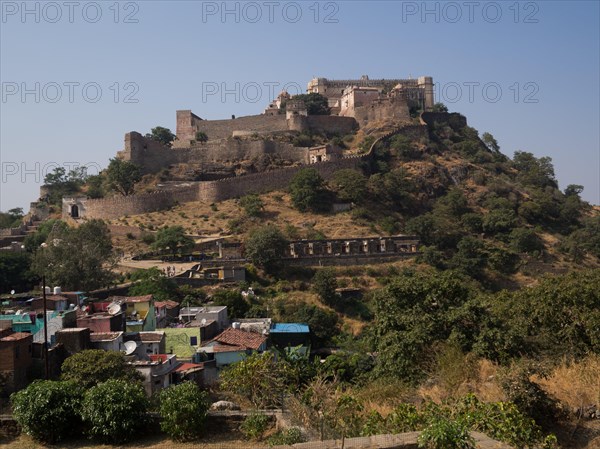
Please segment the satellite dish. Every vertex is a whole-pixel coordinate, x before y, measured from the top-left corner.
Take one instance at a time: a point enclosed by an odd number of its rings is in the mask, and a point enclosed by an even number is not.
[[[206,324],[206,320],[204,317],[201,321],[201,324],[204,325]]]
[[[107,309],[108,313],[111,315],[116,315],[121,312],[121,308],[119,304],[113,303]]]
[[[15,315],[20,315],[22,312],[22,310],[20,309],[16,311]]]
[[[132,355],[135,351],[137,349],[137,345],[135,341],[128,341],[124,343],[125,351],[125,355]]]
[[[13,290],[15,289],[11,290],[10,294],[13,295],[15,294],[15,290]]]

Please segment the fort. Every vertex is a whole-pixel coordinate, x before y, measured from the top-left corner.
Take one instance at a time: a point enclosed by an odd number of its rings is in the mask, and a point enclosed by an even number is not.
[[[216,202],[249,194],[287,188],[290,181],[300,169],[309,165],[318,171],[323,178],[330,179],[336,170],[348,168],[363,170],[376,143],[392,134],[402,133],[428,138],[427,118],[449,120],[430,112],[434,104],[432,78],[372,80],[365,76],[356,80],[329,80],[325,78],[315,78],[308,83],[307,93],[319,93],[326,97],[330,110],[330,115],[309,115],[305,103],[283,92],[265,109],[263,114],[220,120],[204,120],[190,110],[177,110],[176,115],[176,138],[170,146],[134,131],[125,135],[123,150],[117,153],[118,158],[132,162],[139,166],[143,174],[154,173],[175,166],[184,167],[191,176],[181,181],[157,185],[155,192],[100,199],[91,199],[81,196],[63,198],[63,217],[109,219],[166,209],[176,204],[195,201]],[[393,131],[379,137],[367,152],[360,154],[345,152],[330,141],[312,147],[300,146],[293,138],[300,135],[319,135],[325,138],[341,137],[382,121],[395,126]],[[414,115],[413,111],[419,111],[420,120]],[[243,174],[238,173],[243,163]]]

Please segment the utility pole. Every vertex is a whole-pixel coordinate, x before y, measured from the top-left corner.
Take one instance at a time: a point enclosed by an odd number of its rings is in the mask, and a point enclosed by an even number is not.
[[[44,346],[43,344],[44,352],[45,376],[45,380],[49,380],[49,372],[48,349],[48,334],[47,311],[46,285],[45,274],[42,277],[43,299],[43,305],[44,311],[43,309],[44,325]]]

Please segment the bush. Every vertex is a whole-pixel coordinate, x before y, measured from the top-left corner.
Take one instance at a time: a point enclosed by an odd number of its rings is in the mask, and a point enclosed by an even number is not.
[[[96,438],[105,443],[112,444],[118,444],[128,441],[144,427],[148,402],[144,389],[141,384],[118,380],[109,380],[92,388],[85,393],[81,410],[81,414],[84,422],[87,426],[86,433],[91,437]]]
[[[245,418],[243,422],[240,427],[240,429],[247,439],[256,440],[261,440],[264,434],[269,427],[271,420],[269,416],[257,413],[253,413]]]
[[[531,253],[535,251],[540,251],[544,249],[543,243],[534,230],[525,228],[517,228],[513,229],[510,235],[510,240],[512,247],[516,250],[520,252]]]
[[[184,382],[161,391],[160,398],[161,429],[172,439],[178,441],[188,441],[200,437],[202,433],[209,406],[207,394],[199,388],[196,384],[189,382]]]
[[[324,180],[314,168],[303,168],[296,173],[290,182],[289,189],[293,205],[297,209],[302,212],[310,211],[321,212],[331,210],[331,199],[328,191],[326,190]]]
[[[26,388],[12,395],[13,415],[25,433],[37,440],[48,443],[55,443],[72,435],[79,429],[81,421],[78,412],[81,400],[81,391],[75,383],[50,381],[35,381]]]
[[[312,280],[313,288],[323,303],[332,306],[336,303],[338,298],[336,293],[337,283],[335,272],[331,269],[321,269],[316,272]]]
[[[242,207],[247,215],[251,217],[258,217],[261,213],[264,207],[264,204],[262,200],[258,195],[254,194],[250,194],[242,197],[239,201],[240,206]]]
[[[139,373],[131,366],[127,364],[122,354],[118,352],[99,350],[84,350],[69,357],[65,360],[62,366],[62,374],[61,379],[65,381],[72,381],[84,388],[90,388],[99,383],[105,382],[110,379],[118,379],[131,382],[142,379]]]
[[[434,421],[422,431],[418,438],[418,444],[420,448],[435,449],[446,449],[450,448],[457,449],[466,449],[475,448],[475,441],[471,436],[468,429],[463,425],[457,422],[442,418],[439,418]]]
[[[268,442],[269,446],[286,445],[291,445],[304,442],[305,440],[299,428],[293,427],[278,432],[268,438]]]

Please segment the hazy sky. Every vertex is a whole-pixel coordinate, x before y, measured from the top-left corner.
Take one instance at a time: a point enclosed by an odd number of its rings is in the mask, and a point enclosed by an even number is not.
[[[372,78],[403,78],[430,75],[436,84],[436,100],[467,116],[470,126],[493,133],[506,155],[520,149],[552,158],[560,185],[584,184],[584,199],[600,204],[600,59],[600,2],[490,2],[470,1],[448,2],[289,2],[281,1],[245,2],[155,1],[123,2],[41,2],[1,1],[0,76],[2,85],[0,143],[2,169],[0,187],[0,211],[19,206],[28,209],[29,202],[36,200],[45,173],[57,165],[90,165],[90,174],[105,166],[123,146],[124,133],[134,130],[145,133],[158,124],[175,130],[175,110],[191,109],[202,118],[215,119],[260,113],[285,84],[291,93],[304,88],[311,78],[350,79],[368,75]]]

